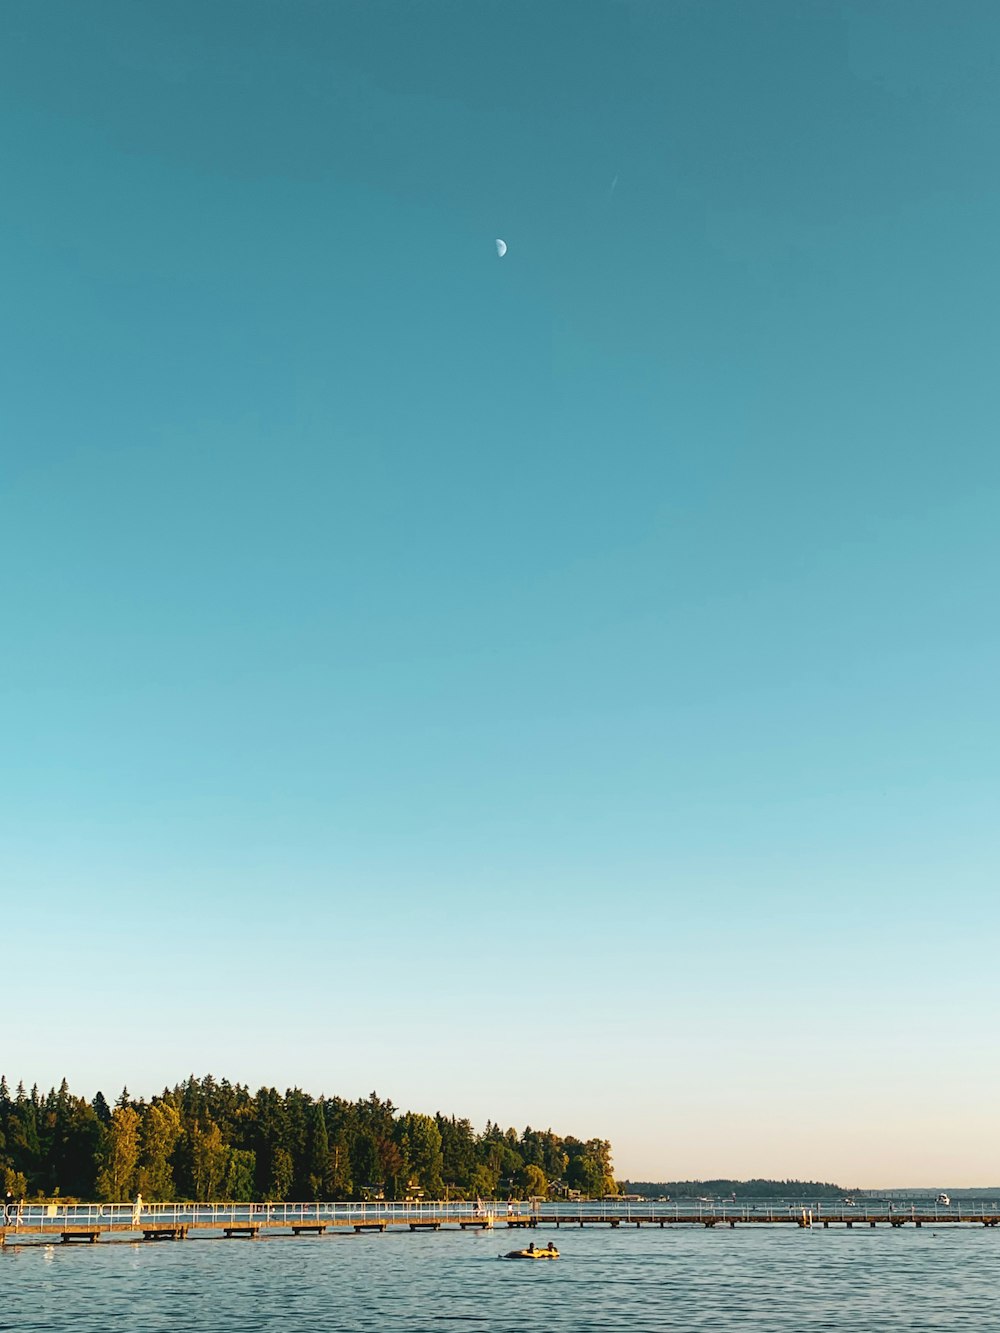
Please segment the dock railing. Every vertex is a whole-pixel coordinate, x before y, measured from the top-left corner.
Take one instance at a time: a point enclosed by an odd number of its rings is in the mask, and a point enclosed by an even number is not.
[[[454,1222],[479,1220],[491,1215],[500,1222],[508,1216],[508,1201],[418,1201],[331,1202],[178,1202],[126,1204],[71,1203],[26,1203],[13,1206],[7,1218],[0,1221],[10,1232],[25,1229],[61,1232],[80,1229],[149,1229],[172,1227],[218,1228],[250,1226],[289,1228],[296,1225],[321,1224],[347,1226],[372,1224],[403,1225],[412,1222]],[[519,1215],[531,1212],[528,1202],[515,1204]]]
[[[791,1222],[808,1212],[813,1225],[824,1222],[957,1221],[983,1221],[1000,1218],[998,1202],[976,1200],[954,1201],[950,1204],[867,1200],[852,1206],[827,1201],[761,1202],[753,1203],[705,1201],[618,1201],[612,1200],[543,1202],[494,1199],[480,1202],[435,1200],[348,1202],[245,1202],[108,1204],[88,1203],[27,1203],[13,1206],[0,1222],[10,1236],[24,1230],[58,1233],[92,1230],[136,1231],[185,1227],[223,1230],[228,1227],[290,1228],[298,1225],[323,1224],[335,1227],[473,1222],[491,1216],[501,1227],[511,1215],[545,1225],[583,1223],[720,1222]]]

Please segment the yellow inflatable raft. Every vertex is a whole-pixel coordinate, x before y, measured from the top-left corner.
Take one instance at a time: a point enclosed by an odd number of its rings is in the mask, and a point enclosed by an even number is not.
[[[547,1247],[536,1248],[533,1243],[526,1249],[512,1251],[507,1253],[504,1257],[510,1259],[555,1259],[559,1257],[559,1250],[550,1242]]]

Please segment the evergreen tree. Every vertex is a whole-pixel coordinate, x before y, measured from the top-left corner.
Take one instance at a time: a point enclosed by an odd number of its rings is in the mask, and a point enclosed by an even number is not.
[[[299,1088],[287,1089],[284,1099],[284,1121],[281,1145],[288,1153],[293,1162],[292,1190],[295,1198],[305,1198],[309,1193],[307,1150],[313,1103],[312,1098]]]
[[[376,1138],[370,1129],[364,1128],[355,1135],[350,1148],[351,1173],[353,1178],[355,1197],[362,1197],[364,1193],[376,1189],[381,1183],[381,1177]]]
[[[294,1165],[291,1155],[285,1148],[278,1146],[273,1149],[271,1162],[270,1185],[266,1197],[275,1201],[283,1201],[288,1199],[294,1172]]]
[[[254,1151],[256,1160],[255,1183],[257,1197],[264,1199],[286,1198],[290,1184],[284,1187],[279,1195],[276,1190],[277,1185],[283,1177],[283,1170],[276,1179],[274,1171],[276,1149],[282,1146],[285,1134],[285,1117],[283,1100],[277,1090],[267,1087],[261,1087],[254,1098],[255,1113],[244,1144]]]
[[[307,1151],[306,1171],[309,1197],[320,1199],[324,1197],[331,1174],[329,1140],[323,1103],[322,1099],[314,1105],[310,1124]]]
[[[23,1083],[19,1083],[14,1102],[9,1111],[6,1148],[13,1173],[24,1180],[26,1193],[33,1193],[43,1188],[44,1163],[38,1125],[37,1089],[33,1100],[26,1096]]]
[[[468,1120],[442,1116],[439,1112],[435,1119],[441,1137],[442,1151],[442,1178],[449,1186],[463,1192],[469,1187],[472,1173],[476,1165],[476,1138],[471,1124]]]
[[[399,1123],[400,1143],[408,1160],[408,1168],[426,1198],[439,1198],[443,1193],[443,1170],[444,1162],[441,1133],[436,1120],[429,1116],[409,1112],[401,1118]]]

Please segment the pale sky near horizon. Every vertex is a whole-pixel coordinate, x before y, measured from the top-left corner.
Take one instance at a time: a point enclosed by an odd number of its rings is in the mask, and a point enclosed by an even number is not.
[[[678,0],[339,0],[329,3],[7,0],[0,13],[0,580],[0,941],[6,989],[0,1063],[10,1080],[148,1094],[193,1072],[356,1097],[374,1088],[401,1106],[611,1138],[620,1176],[801,1176],[875,1185],[998,1183],[995,960],[998,931],[998,463],[1000,11],[994,3],[682,3]]]

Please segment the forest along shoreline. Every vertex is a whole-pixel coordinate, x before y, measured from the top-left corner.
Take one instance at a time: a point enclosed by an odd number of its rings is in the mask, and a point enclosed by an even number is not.
[[[585,1139],[527,1127],[521,1132],[490,1122],[478,1133],[466,1117],[403,1111],[374,1093],[359,1101],[312,1095],[300,1089],[250,1088],[208,1075],[190,1078],[149,1099],[133,1098],[125,1087],[112,1107],[100,1091],[90,1100],[72,1094],[66,1080],[43,1096],[35,1085],[28,1093],[21,1082],[12,1095],[6,1077],[0,1077],[0,1186],[5,1197],[28,1201],[124,1203],[140,1195],[147,1202],[275,1202],[318,1198],[362,1201],[419,1199],[599,1197],[616,1192],[610,1142],[600,1138]]]

